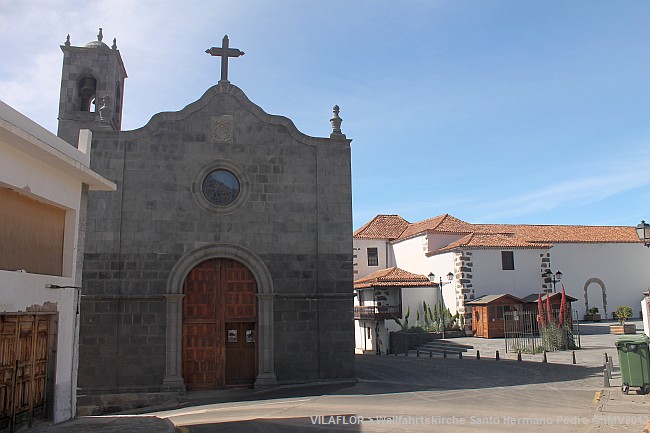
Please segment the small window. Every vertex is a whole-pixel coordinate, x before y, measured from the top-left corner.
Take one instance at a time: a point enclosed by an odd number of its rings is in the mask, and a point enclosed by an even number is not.
[[[378,266],[378,249],[376,248],[367,248],[368,264],[368,266]]]
[[[514,252],[512,251],[503,251],[501,252],[502,258],[502,269],[505,270],[513,270],[515,269],[514,264]]]

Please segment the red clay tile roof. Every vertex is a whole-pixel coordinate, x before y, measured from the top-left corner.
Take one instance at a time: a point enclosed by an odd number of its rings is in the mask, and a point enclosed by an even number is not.
[[[513,234],[471,233],[456,241],[451,243],[445,247],[434,251],[438,253],[449,251],[457,248],[468,249],[501,249],[505,248],[512,249],[524,249],[529,248],[538,249],[551,248],[552,244],[537,243],[529,242]]]
[[[456,248],[535,248],[548,248],[554,243],[640,243],[633,226],[596,226],[501,224],[471,224],[446,214],[433,218],[414,223],[409,223],[397,215],[379,215],[355,232],[354,236],[358,238],[370,238],[394,240],[399,239],[405,239],[429,231],[444,233],[474,235],[465,237],[444,248],[445,251],[451,249],[452,245]]]
[[[471,233],[475,230],[472,225],[456,218],[448,214],[444,214],[439,216],[416,223],[410,224],[403,232],[399,238],[402,239],[410,237],[426,231],[434,230],[438,232],[451,233],[461,233],[459,234]]]
[[[480,232],[501,233],[513,233],[524,238],[530,242],[565,243],[638,243],[640,242],[636,234],[635,228],[631,226],[581,226],[559,225],[528,225],[484,224],[475,224],[475,229]]]
[[[355,289],[374,287],[411,287],[436,286],[437,284],[431,282],[425,275],[414,274],[401,269],[399,268],[393,267],[391,268],[383,269],[361,278],[355,280],[354,285]]]
[[[358,238],[381,239],[387,239],[392,240],[398,238],[402,233],[410,224],[410,223],[397,215],[378,215],[372,219],[372,220],[356,231],[354,233],[354,237]]]

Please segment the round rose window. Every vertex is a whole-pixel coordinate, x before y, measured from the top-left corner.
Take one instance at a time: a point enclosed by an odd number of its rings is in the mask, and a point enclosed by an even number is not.
[[[202,192],[205,198],[211,203],[215,205],[224,206],[233,203],[240,193],[240,183],[237,177],[230,171],[222,169],[218,169],[210,172],[204,179],[202,183]]]

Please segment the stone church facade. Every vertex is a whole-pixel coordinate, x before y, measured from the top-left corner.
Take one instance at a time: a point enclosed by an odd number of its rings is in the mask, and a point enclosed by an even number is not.
[[[74,144],[80,127],[92,130],[92,168],[118,185],[117,193],[90,192],[89,199],[81,310],[79,377],[80,394],[144,393],[244,386],[266,387],[278,384],[342,379],[354,377],[354,357],[350,141],[342,132],[336,106],[329,138],[315,138],[299,132],[289,118],[267,114],[224,76],[197,101],[176,112],[157,113],[143,128],[121,131],[124,82],[127,73],[114,40],[112,48],[102,42],[101,31],[98,40],[79,48],[65,43],[59,119],[59,136]]]

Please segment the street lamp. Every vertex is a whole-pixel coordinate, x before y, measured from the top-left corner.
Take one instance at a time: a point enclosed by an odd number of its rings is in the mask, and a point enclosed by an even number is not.
[[[646,247],[650,247],[650,224],[647,224],[643,219],[640,224],[636,226],[636,232],[639,239],[639,240],[644,241],[643,242]]]
[[[450,284],[453,279],[453,275],[450,271],[447,275],[447,282],[443,282],[441,275],[439,278],[440,299],[442,312],[441,312],[443,319],[442,338],[445,339],[446,318],[444,305],[444,301],[442,289],[445,284]],[[431,272],[428,276],[429,282],[435,283],[435,274]]]
[[[553,283],[553,293],[557,292],[556,291],[556,283],[560,281],[563,275],[562,272],[558,271],[554,274],[550,269],[546,269],[546,271],[542,273],[542,278],[544,278],[548,279],[548,281]]]

